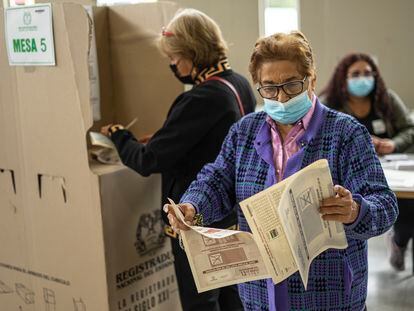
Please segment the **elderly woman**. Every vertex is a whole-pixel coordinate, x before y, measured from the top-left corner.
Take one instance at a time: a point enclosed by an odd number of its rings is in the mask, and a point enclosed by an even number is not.
[[[343,222],[349,246],[345,250],[329,249],[318,256],[311,264],[306,291],[297,272],[275,287],[270,279],[239,284],[239,291],[245,310],[364,310],[367,291],[367,239],[382,234],[391,227],[398,213],[394,194],[388,187],[367,130],[353,118],[322,106],[314,93],[316,75],[313,54],[309,43],[301,32],[293,32],[289,34],[277,34],[258,40],[252,55],[249,69],[254,81],[258,84],[258,91],[264,99],[264,112],[250,114],[231,127],[215,163],[206,165],[181,199],[180,207],[189,222],[197,212],[202,214],[206,224],[220,220],[237,208],[240,230],[249,231],[249,227],[237,203],[282,180],[318,159],[327,158],[331,170],[336,195],[321,202],[320,211],[322,219]],[[186,230],[185,226],[176,219],[171,206],[165,205],[169,220],[175,230]]]
[[[110,125],[102,128],[102,133],[110,136],[116,147],[124,164],[144,176],[156,173],[162,173],[162,202],[166,201],[168,197],[178,201],[205,163],[213,162],[220,150],[221,145],[231,125],[243,115],[254,111],[255,99],[250,85],[246,79],[232,70],[227,58],[227,48],[218,25],[208,16],[198,10],[186,9],[177,13],[163,31],[159,44],[160,49],[169,57],[171,70],[182,83],[194,85],[192,89],[179,95],[172,104],[164,125],[150,139],[146,144],[142,143],[120,125]],[[171,237],[175,268],[183,310],[209,311],[220,310],[243,310],[242,306],[235,286],[210,291],[198,294],[185,253],[180,247],[174,231],[166,229],[166,233]],[[236,214],[230,214],[211,226],[225,228],[238,222]]]

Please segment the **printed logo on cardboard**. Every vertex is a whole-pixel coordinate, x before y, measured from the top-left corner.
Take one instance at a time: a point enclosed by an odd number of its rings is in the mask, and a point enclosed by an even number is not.
[[[156,210],[151,213],[145,213],[141,215],[137,226],[135,247],[139,255],[144,255],[156,250],[164,245],[165,237],[163,230],[163,225],[160,211]]]

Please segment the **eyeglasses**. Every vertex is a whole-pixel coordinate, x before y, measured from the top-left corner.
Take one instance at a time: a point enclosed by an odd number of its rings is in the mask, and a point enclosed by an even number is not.
[[[352,78],[363,77],[372,77],[376,75],[376,72],[368,70],[361,71],[357,70],[354,71],[349,73],[348,76],[348,77]]]
[[[307,76],[306,76],[301,80],[290,81],[288,82],[279,84],[269,85],[262,86],[258,88],[257,89],[262,98],[271,99],[277,97],[279,93],[280,89],[282,89],[285,94],[289,96],[294,96],[299,94],[303,92],[304,86],[304,84],[307,78]]]

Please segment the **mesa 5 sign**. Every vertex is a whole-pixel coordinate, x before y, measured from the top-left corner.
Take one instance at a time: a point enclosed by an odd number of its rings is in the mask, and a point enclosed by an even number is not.
[[[52,12],[51,4],[42,4],[41,5],[14,7],[7,8],[5,11],[5,31],[8,55],[10,65],[33,66],[33,65],[42,66],[55,66],[55,54],[53,33]]]

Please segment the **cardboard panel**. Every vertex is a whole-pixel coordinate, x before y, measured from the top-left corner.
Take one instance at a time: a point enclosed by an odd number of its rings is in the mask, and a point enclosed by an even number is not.
[[[94,23],[96,38],[97,52],[99,68],[99,78],[101,99],[100,103],[101,109],[101,120],[94,123],[93,130],[98,131],[104,125],[114,122],[115,118],[115,108],[112,104],[113,100],[113,88],[112,77],[111,62],[109,40],[109,32],[108,13],[109,9],[106,7],[93,7],[94,19]]]
[[[137,136],[153,133],[161,127],[166,117],[168,111],[173,101],[183,90],[183,85],[178,82],[170,71],[167,58],[162,56],[155,45],[156,38],[160,35],[162,26],[167,24],[174,14],[177,8],[173,3],[147,3],[145,4],[111,7],[109,12],[111,53],[110,57],[112,66],[115,113],[115,121],[127,125],[133,118],[138,117],[138,121],[132,130]]]
[[[109,172],[107,166],[99,165],[92,168],[100,175],[100,181],[105,243],[107,249],[106,259],[110,266],[107,272],[108,278],[109,298],[111,310],[143,310],[147,309],[177,311],[181,310],[173,263],[173,257],[169,239],[163,234],[163,224],[160,212],[161,180],[160,175],[154,175],[148,178],[141,177],[130,169],[113,166]]]
[[[160,207],[160,177],[146,179],[120,166],[115,168],[105,167],[98,174],[90,170],[85,136],[92,123],[89,92],[88,60],[90,24],[83,6],[71,4],[52,5],[57,66],[53,67],[9,67],[5,50],[0,48],[0,122],[0,138],[5,147],[0,149],[0,226],[2,230],[0,237],[0,305],[2,310],[11,310],[128,311],[127,304],[140,308],[166,310],[168,304],[170,310],[180,309],[169,243],[162,243],[146,252],[135,252],[160,235],[161,226],[158,221],[155,235],[147,220],[153,220]],[[105,75],[103,91],[105,105],[112,106],[111,75],[115,68],[102,63],[112,59],[108,36],[103,32],[98,34],[105,56],[101,58],[101,74]],[[159,256],[160,264],[148,270],[142,277],[145,281],[121,280],[124,273],[140,263],[150,261]],[[152,14],[160,25],[171,4],[137,7],[135,19]],[[151,73],[168,90],[156,97],[145,88],[141,89],[143,96],[157,102],[175,89],[167,84],[172,78],[167,65],[163,67],[170,76]],[[108,30],[108,8],[94,10],[97,14],[96,26]],[[131,11],[117,8],[116,16],[122,20],[125,13],[132,21]],[[137,226],[144,214],[141,236],[145,239],[137,241]],[[0,12],[0,38],[4,43],[3,12]],[[148,120],[155,122],[159,112],[148,109],[155,117],[148,115]],[[141,126],[147,130],[156,124],[143,122]],[[152,293],[140,300],[141,290]],[[159,55],[153,68],[158,70]],[[123,55],[117,46],[116,55]],[[150,44],[143,39],[141,45]],[[119,101],[128,105],[131,101]],[[128,62],[121,61],[124,68]],[[118,72],[118,78],[125,75]],[[148,50],[144,47],[137,52]]]
[[[18,105],[18,92],[16,75],[14,69],[8,66],[8,61],[4,33],[4,21],[0,25],[0,70],[1,74],[0,93],[0,141],[2,145],[0,149],[0,170],[4,169],[13,171],[16,189],[18,188],[20,194],[23,190],[23,171],[21,165],[23,157],[21,143],[21,124]],[[1,14],[3,14],[3,10],[1,10]]]
[[[89,171],[87,151],[85,140],[86,128],[91,126],[92,122],[89,104],[89,89],[87,59],[89,44],[89,25],[86,13],[80,5],[53,5],[53,16],[57,67],[14,67],[8,69],[15,74],[16,93],[12,95],[18,116],[15,126],[19,126],[17,138],[23,156],[18,165],[24,172],[24,187],[22,187],[22,205],[17,217],[12,218],[6,209],[2,218],[10,220],[8,232],[9,246],[5,254],[1,253],[0,262],[4,263],[0,280],[4,272],[4,282],[16,284],[16,288],[10,305],[6,305],[10,311],[22,303],[28,308],[32,306],[37,310],[46,303],[51,308],[73,310],[75,301],[82,301],[89,309],[108,310],[104,252],[100,206],[93,197],[93,184],[98,182],[96,177]],[[62,203],[61,180],[65,182],[67,201]],[[6,63],[7,57],[2,53],[2,64]],[[43,198],[38,194],[41,183]],[[85,279],[85,272],[93,276]],[[6,82],[2,78],[2,88]]]
[[[4,169],[0,169],[0,198],[1,202],[4,202],[11,199],[11,198],[15,196],[14,174],[15,173],[11,170]]]
[[[16,306],[16,302],[20,297],[15,295],[16,289],[16,284],[24,282],[28,287],[32,287],[32,280],[27,274],[20,272],[28,266],[29,258],[28,240],[25,229],[25,219],[23,199],[26,189],[23,159],[21,122],[19,104],[18,106],[19,96],[17,78],[14,68],[9,68],[4,33],[4,19],[3,10],[0,9],[0,73],[0,140],[2,144],[0,151],[0,224],[1,231],[0,238],[1,249],[0,254],[0,300],[0,305],[6,310]]]
[[[19,197],[16,193],[16,189],[14,171],[5,169],[0,169],[0,226],[1,230],[0,238],[1,252],[0,265],[7,263],[13,262],[15,258],[20,258],[25,255],[25,247],[26,245],[24,233],[24,219],[22,216],[21,201]],[[23,189],[19,189],[20,192]]]

